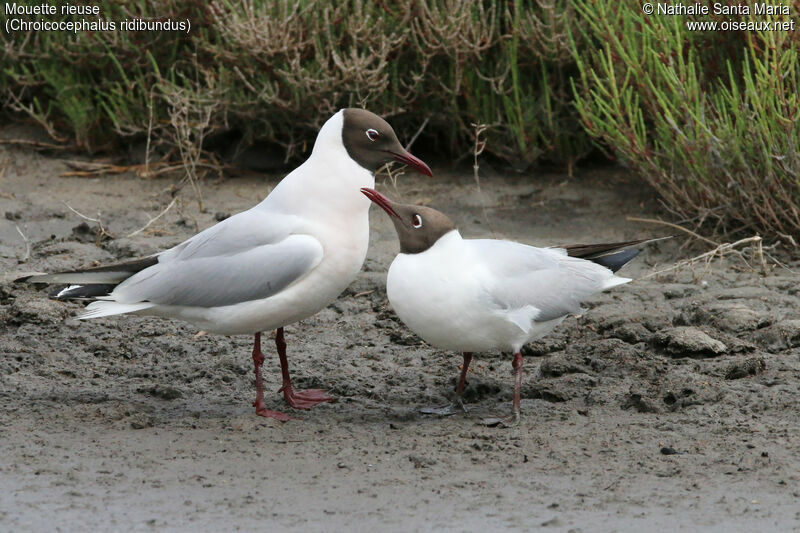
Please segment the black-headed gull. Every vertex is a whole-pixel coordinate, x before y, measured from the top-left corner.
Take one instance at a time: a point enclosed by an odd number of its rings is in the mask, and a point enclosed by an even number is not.
[[[595,293],[632,281],[614,273],[639,253],[632,246],[646,241],[590,245],[576,245],[563,248],[539,248],[505,240],[481,239],[464,239],[447,216],[431,208],[395,203],[373,189],[363,187],[362,192],[389,214],[399,237],[400,251],[389,268],[386,286],[388,299],[400,319],[426,342],[439,348],[462,352],[463,363],[456,389],[456,400],[462,408],[461,395],[465,387],[467,371],[473,352],[497,350],[514,354],[515,383],[512,415],[503,419],[487,419],[487,423],[510,425],[518,422],[520,413],[520,394],[523,362],[520,349],[527,343],[545,336],[568,316],[581,311],[580,303]],[[445,408],[424,410],[430,413],[450,414],[454,405]]]
[[[374,186],[374,171],[387,162],[397,160],[428,176],[433,175],[426,164],[404,150],[390,125],[377,115],[362,109],[342,109],[322,126],[309,159],[285,177],[262,202],[205,230],[173,248],[138,261],[78,271],[32,276],[23,279],[35,283],[66,283],[75,284],[52,295],[60,299],[95,298],[78,318],[85,319],[128,313],[183,319],[212,334],[254,334],[253,362],[256,379],[256,414],[285,421],[292,417],[265,408],[261,370],[264,357],[261,351],[261,331],[276,329],[276,345],[281,363],[284,400],[294,408],[307,409],[320,402],[332,401],[322,390],[294,390],[290,378],[283,327],[315,314],[336,298],[358,274],[365,258],[369,241],[368,202],[359,192],[359,187]]]

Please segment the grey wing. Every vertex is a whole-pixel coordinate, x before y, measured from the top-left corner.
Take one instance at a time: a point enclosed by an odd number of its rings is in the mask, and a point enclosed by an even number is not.
[[[219,223],[204,230],[174,247],[159,254],[159,261],[185,260],[204,257],[216,257],[236,253],[279,241],[291,234],[299,226],[296,216],[263,211],[257,206],[246,211],[238,213]]]
[[[508,241],[475,240],[476,250],[487,266],[487,275],[484,287],[491,301],[498,309],[513,312],[519,310],[529,310],[532,320],[545,321],[580,312],[582,302],[593,294],[604,289],[615,277],[609,269],[586,260],[568,257],[563,250],[538,248]]]
[[[122,283],[111,293],[110,298],[121,303],[151,302],[161,305],[212,307],[223,306],[270,297],[301,278],[320,263],[324,251],[318,240],[309,235],[290,235],[278,242],[248,247],[222,255],[212,255],[206,250],[201,253],[190,254],[183,260],[181,256],[163,261],[134,275]]]

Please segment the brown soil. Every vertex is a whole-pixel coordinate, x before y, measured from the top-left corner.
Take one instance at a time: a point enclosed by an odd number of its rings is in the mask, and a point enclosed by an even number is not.
[[[129,175],[82,178],[58,177],[67,168],[61,159],[0,145],[0,263],[5,273],[0,290],[0,530],[114,530],[483,531],[517,530],[628,531],[638,528],[774,531],[800,528],[799,276],[779,267],[764,276],[731,259],[629,284],[591,299],[583,316],[568,319],[551,336],[527,349],[521,424],[510,430],[479,425],[480,416],[509,410],[512,387],[510,356],[496,353],[476,355],[465,397],[471,413],[439,418],[418,414],[418,407],[445,403],[457,376],[460,357],[425,345],[398,321],[385,300],[385,272],[397,248],[393,229],[381,211],[373,208],[373,243],[363,272],[342,297],[312,319],[287,327],[290,362],[297,385],[325,388],[340,400],[299,414],[303,420],[280,423],[255,417],[250,338],[205,335],[179,322],[127,315],[83,322],[73,319],[81,305],[47,300],[46,289],[11,283],[21,273],[62,269],[140,256],[167,247],[262,198],[279,177],[231,179],[203,184],[206,212],[199,212],[188,187],[175,207],[142,233],[126,239],[168,204],[171,179],[143,180]],[[625,221],[625,215],[658,216],[655,200],[623,171],[592,171],[575,180],[553,175],[495,175],[488,168],[479,193],[470,175],[438,170],[434,180],[408,175],[377,186],[390,197],[432,205],[452,215],[465,236],[501,236],[539,245],[624,239],[664,234],[667,229]],[[681,237],[647,250],[622,272],[637,277],[690,255]],[[99,219],[113,238],[96,245],[96,225],[72,213],[64,204]],[[267,359],[267,389],[278,390],[277,358]],[[279,394],[269,394],[268,408],[285,409]],[[16,227],[30,240],[30,258],[25,262],[26,245]]]

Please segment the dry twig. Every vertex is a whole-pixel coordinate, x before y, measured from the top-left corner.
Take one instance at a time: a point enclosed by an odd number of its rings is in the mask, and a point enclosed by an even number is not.
[[[699,262],[703,262],[707,267],[714,258],[718,257],[722,258],[726,255],[733,254],[738,256],[749,266],[742,253],[736,249],[747,244],[753,244],[756,248],[756,257],[758,258],[762,273],[765,273],[767,265],[764,259],[762,244],[762,238],[756,235],[730,243],[721,244],[709,251],[689,259],[678,262],[671,266],[643,276],[638,279],[646,279],[666,273],[688,267],[692,267]]]
[[[20,97],[13,93],[8,94],[12,102],[9,103],[9,108],[15,111],[27,114],[31,118],[41,125],[52,139],[60,143],[67,143],[67,138],[57,134],[55,126],[45,117],[35,111],[33,103],[25,105]],[[62,149],[60,145],[50,145],[50,143],[40,143],[37,141],[28,141],[20,144],[27,144],[42,148],[46,147],[49,149]]]
[[[495,232],[488,214],[486,207],[486,202],[480,184],[478,156],[482,154],[486,147],[486,140],[481,139],[481,135],[487,131],[490,127],[486,124],[477,124],[473,123],[474,133],[473,160],[473,170],[477,191],[481,199],[483,216],[486,221],[489,228],[494,236]]]
[[[23,139],[0,139],[0,144],[24,146],[45,150],[66,150],[74,147],[73,146],[56,144],[33,140]]]
[[[132,237],[145,230],[170,210],[175,204],[177,200],[176,196],[167,206],[167,207],[154,217],[151,218],[148,223],[141,228],[125,236],[128,238]]]
[[[103,237],[106,236],[113,239],[113,235],[108,232],[102,223],[100,219],[100,213],[98,213],[98,218],[93,218],[83,214],[76,210],[67,203],[65,202],[61,202],[69,209],[74,213],[80,217],[88,221],[96,223],[98,226],[96,242],[96,245],[99,246],[101,242]]]
[[[151,178],[166,173],[185,169],[183,162],[165,161],[131,165],[117,165],[109,163],[105,163],[74,161],[66,161],[64,162],[74,170],[59,174],[62,177],[91,177],[108,174],[120,174],[128,172],[134,172],[139,176],[145,178]],[[215,170],[219,170],[220,166],[202,159],[198,161],[196,166]]]
[[[796,274],[798,273],[787,265],[766,251],[766,249],[773,249],[779,245],[778,243],[775,243],[769,247],[766,247],[763,253],[767,258],[780,267],[788,271],[789,273]]]
[[[430,115],[425,118],[425,119],[417,131],[412,137],[408,143],[405,148],[408,151],[410,151],[411,147],[427,125],[430,119]]]
[[[24,256],[20,261],[22,263],[27,262],[31,255],[31,246],[30,241],[24,234],[17,224],[15,226],[16,230],[22,238],[26,246],[26,252]]]
[[[695,232],[677,224],[657,219],[634,217],[627,216],[626,220],[630,221],[647,223],[664,225],[684,232],[695,238],[715,246],[720,246],[721,244],[698,234]]]

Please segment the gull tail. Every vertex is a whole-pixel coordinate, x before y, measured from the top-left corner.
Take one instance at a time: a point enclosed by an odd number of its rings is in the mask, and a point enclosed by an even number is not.
[[[614,287],[631,282],[632,278],[621,277],[614,275],[605,282],[601,290],[607,290]]]
[[[658,238],[637,240],[624,242],[593,244],[578,244],[563,246],[569,256],[588,260],[605,267],[612,271],[616,272],[640,253],[640,249],[634,248],[636,246],[672,238],[672,236]],[[610,288],[631,281],[629,278],[622,278],[614,276],[606,288]]]
[[[111,293],[118,284],[140,271],[158,263],[158,256],[150,256],[142,259],[111,265],[57,273],[26,276],[15,280],[15,282],[20,282],[54,284],[70,284],[65,287],[59,287],[49,293],[50,297],[59,300],[91,299],[100,298]]]
[[[116,302],[108,300],[98,300],[89,304],[82,313],[77,318],[81,320],[135,312],[150,308],[157,305],[149,302],[143,302],[128,304]]]

